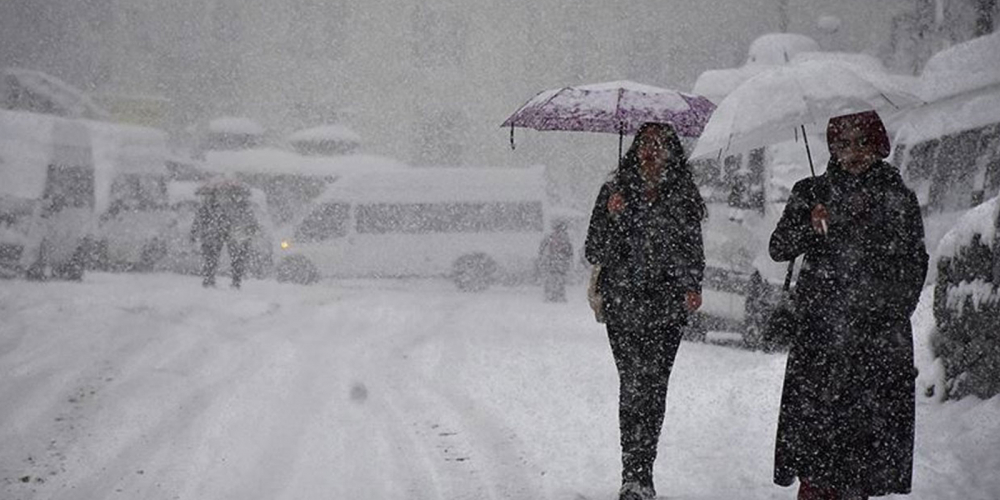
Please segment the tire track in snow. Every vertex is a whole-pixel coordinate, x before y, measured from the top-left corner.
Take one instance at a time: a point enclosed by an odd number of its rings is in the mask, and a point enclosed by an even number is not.
[[[382,364],[399,366],[399,370],[385,382],[391,387],[392,402],[398,413],[408,415],[415,421],[418,436],[426,450],[437,457],[439,487],[447,499],[537,499],[543,497],[536,473],[531,471],[515,433],[503,425],[502,420],[492,415],[465,392],[459,379],[434,380],[423,373],[429,368],[449,366],[461,368],[469,340],[466,332],[461,331],[457,321],[459,313],[469,299],[467,295],[460,294],[441,297],[443,303],[424,308],[433,311],[444,310],[440,318],[430,317],[424,312],[420,317],[426,323],[407,322],[386,333],[386,338],[395,339],[387,348],[378,350],[387,353]]]

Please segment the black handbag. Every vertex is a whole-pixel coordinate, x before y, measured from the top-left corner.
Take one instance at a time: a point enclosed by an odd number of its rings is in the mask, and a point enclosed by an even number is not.
[[[791,287],[791,282],[794,270],[795,258],[789,264],[782,289],[772,311],[768,317],[762,335],[762,342],[767,350],[788,349],[796,340],[801,324],[801,320],[794,303],[794,291]]]

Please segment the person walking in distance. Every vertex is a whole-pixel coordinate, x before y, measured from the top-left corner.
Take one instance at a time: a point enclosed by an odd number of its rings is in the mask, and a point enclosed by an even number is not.
[[[568,223],[564,220],[556,220],[553,224],[553,231],[542,240],[539,251],[539,270],[542,276],[545,302],[566,302],[565,286],[573,255],[573,247],[567,229]]]

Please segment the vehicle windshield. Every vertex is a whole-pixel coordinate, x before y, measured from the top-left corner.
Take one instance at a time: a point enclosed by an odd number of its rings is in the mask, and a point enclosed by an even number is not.
[[[123,211],[145,211],[162,209],[168,205],[168,198],[165,179],[160,176],[133,174],[124,174],[116,177],[112,184],[111,191],[112,202],[108,212],[113,214]]]
[[[350,206],[345,203],[325,203],[309,215],[301,224],[296,231],[295,240],[306,242],[316,242],[345,236],[347,232],[347,224]]]

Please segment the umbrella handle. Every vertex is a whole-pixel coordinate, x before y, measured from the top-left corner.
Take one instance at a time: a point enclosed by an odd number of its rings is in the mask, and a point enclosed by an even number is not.
[[[510,143],[511,149],[512,151],[516,149],[514,137],[514,125],[515,124],[511,123],[510,130]]]

